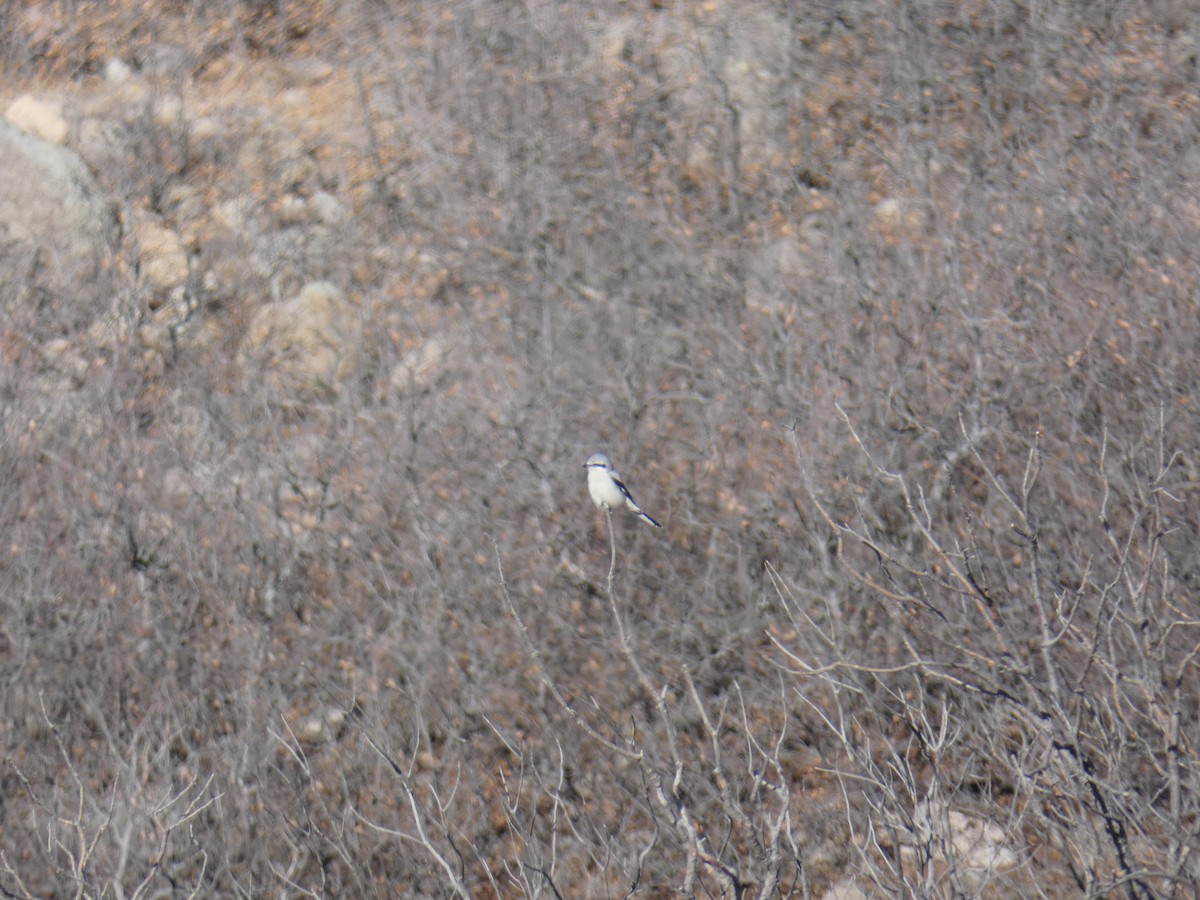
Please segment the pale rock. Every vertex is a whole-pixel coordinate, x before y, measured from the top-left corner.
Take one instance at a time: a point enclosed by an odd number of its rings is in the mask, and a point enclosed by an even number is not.
[[[253,201],[249,198],[244,196],[239,196],[218,203],[212,210],[213,218],[217,225],[230,232],[240,232],[246,229],[254,211]]]
[[[152,110],[154,119],[160,126],[174,126],[184,119],[184,104],[181,96],[173,94],[156,97]]]
[[[108,314],[98,317],[86,331],[88,342],[97,350],[106,352],[127,344],[134,331],[131,317],[111,310]]]
[[[104,78],[107,83],[114,86],[123,84],[131,79],[134,73],[131,67],[119,58],[115,57],[109,60],[105,65],[104,70]]]
[[[324,743],[336,739],[345,727],[345,713],[339,709],[329,709],[322,713],[314,714],[305,719],[300,728],[298,735],[302,741],[310,743]]]
[[[42,345],[43,356],[48,359],[56,359],[62,357],[70,351],[71,347],[71,342],[64,338],[54,338],[47,341]]]
[[[880,230],[886,232],[895,230],[901,222],[901,204],[896,198],[886,198],[876,204],[873,210],[873,218],[876,225]]]
[[[875,230],[890,243],[903,237],[912,238],[919,236],[922,225],[920,212],[915,206],[894,197],[890,197],[876,203],[872,211],[872,224]]]
[[[983,892],[990,883],[1019,864],[1020,859],[1003,828],[997,823],[960,812],[922,802],[914,810],[913,822],[915,829],[914,842],[920,846],[932,845],[941,863],[948,855],[953,861],[959,876],[972,893]],[[900,847],[901,858],[907,862],[914,861],[917,852],[913,845],[907,844]]]
[[[363,332],[358,310],[335,285],[325,282],[309,283],[298,295],[284,302],[263,307],[254,315],[247,332],[245,352],[265,365],[267,382],[277,391],[304,399],[314,395],[325,396],[336,394],[340,383],[351,376],[358,364]]]
[[[392,389],[396,394],[404,394],[428,385],[442,366],[450,350],[450,340],[441,336],[435,336],[426,340],[418,347],[406,354],[390,373],[389,382]]]
[[[120,152],[119,148],[123,139],[119,122],[115,119],[102,116],[89,116],[82,117],[78,123],[73,145],[95,171],[101,171]]]
[[[596,51],[598,59],[608,66],[617,66],[624,65],[633,52],[637,38],[642,31],[642,26],[636,16],[615,17],[604,26],[596,43]]]
[[[69,130],[59,102],[44,100],[25,94],[17,98],[10,104],[5,113],[5,118],[18,129],[52,144],[60,145],[65,144]]]
[[[142,346],[161,355],[167,354],[172,348],[170,328],[162,323],[156,322],[144,322],[138,326],[138,337]]]
[[[981,889],[993,876],[1016,866],[1019,861],[1018,855],[1010,846],[1004,830],[996,823],[963,814],[955,809],[948,812],[948,823],[952,835],[951,842],[959,859],[961,870],[972,879],[974,889]]]
[[[336,226],[344,223],[348,219],[347,211],[337,198],[325,191],[316,191],[309,200],[309,204],[313,217],[318,223],[329,226]]]
[[[326,712],[325,718],[326,722],[331,728],[340,729],[345,723],[347,716],[345,710],[338,708],[332,708]]]
[[[333,65],[324,60],[308,57],[303,57],[298,59],[290,60],[283,63],[285,77],[294,84],[316,84],[328,79],[337,71]]]
[[[77,388],[81,387],[85,382],[89,367],[87,361],[75,349],[71,341],[63,338],[56,338],[45,342],[42,346],[43,357],[51,366],[54,370],[65,376],[70,380],[72,387]]]
[[[321,524],[324,510],[323,505],[327,491],[327,485],[319,478],[304,478],[295,475],[277,487],[275,507],[283,524],[292,534],[299,535],[317,530]]]
[[[208,210],[203,194],[195,187],[185,181],[180,180],[169,183],[162,193],[160,208],[172,221],[178,222],[198,219],[207,214]]]
[[[731,107],[737,112],[739,161],[744,170],[775,162],[788,152],[786,106],[775,101],[781,85],[785,84],[789,57],[787,21],[774,9],[762,3],[748,2],[728,6],[729,13],[704,19],[698,28],[664,18],[646,37],[665,91],[682,111],[672,119],[680,123],[706,120],[718,111]],[[716,140],[717,128],[699,135],[681,126],[677,126],[688,176],[700,182],[726,178],[729,151],[721,140]],[[629,36],[615,32],[606,38],[607,56],[621,61]],[[731,123],[728,114],[721,113],[721,129]]]
[[[189,125],[189,131],[190,137],[196,140],[210,140],[225,134],[220,122],[215,116],[200,116],[190,120]]]
[[[105,288],[100,278],[116,240],[118,230],[115,204],[105,196],[78,154],[21,131],[0,118],[0,240],[10,270],[31,273],[32,281],[58,300],[45,314],[55,317],[58,323],[72,329],[94,317],[91,308]],[[10,297],[0,298],[0,316],[4,315]]]
[[[308,201],[296,194],[287,194],[280,199],[276,206],[276,216],[278,223],[282,226],[294,226],[306,223],[308,219]]]
[[[319,173],[316,161],[305,144],[297,137],[281,139],[274,149],[276,178],[279,185],[285,190],[294,191],[317,180]]]
[[[144,221],[135,226],[135,234],[139,248],[140,274],[145,283],[156,293],[160,294],[184,283],[189,275],[188,256],[180,238],[172,229],[153,221]],[[151,309],[157,308],[161,301],[150,300]]]
[[[306,742],[317,742],[321,740],[325,737],[325,722],[320,716],[311,716],[302,723],[299,733],[299,737]]]

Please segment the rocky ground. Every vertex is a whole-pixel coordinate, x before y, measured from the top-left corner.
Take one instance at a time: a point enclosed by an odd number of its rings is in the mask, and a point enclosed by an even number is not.
[[[0,11],[0,701],[0,891],[9,896],[1154,896],[1197,891],[1196,626],[1200,620],[1196,438],[1200,32],[1187,4],[1148,0],[1073,8],[966,3],[515,3],[135,2],[27,4]],[[582,462],[606,450],[664,532],[618,515],[611,527],[587,499]]]

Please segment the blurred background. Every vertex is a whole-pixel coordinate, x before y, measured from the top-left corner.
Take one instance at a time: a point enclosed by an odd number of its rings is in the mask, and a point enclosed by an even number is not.
[[[0,892],[14,897],[1187,896],[1200,890],[1196,653],[1200,650],[1197,307],[1200,282],[1200,22],[1187,2],[621,2],[614,0],[55,2],[0,4],[0,873]],[[663,533],[617,515],[612,534],[586,494],[583,460],[605,450]]]

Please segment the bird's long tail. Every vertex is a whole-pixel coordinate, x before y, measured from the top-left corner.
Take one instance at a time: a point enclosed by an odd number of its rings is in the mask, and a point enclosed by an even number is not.
[[[639,508],[634,509],[634,511],[639,518],[658,528],[662,528],[662,525]]]

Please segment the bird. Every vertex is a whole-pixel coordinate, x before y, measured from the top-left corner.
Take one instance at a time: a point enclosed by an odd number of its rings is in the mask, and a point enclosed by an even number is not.
[[[594,453],[585,463],[588,473],[588,486],[590,494],[595,504],[607,513],[616,508],[624,506],[644,521],[658,528],[663,526],[642,510],[634,500],[608,456],[603,453]]]

